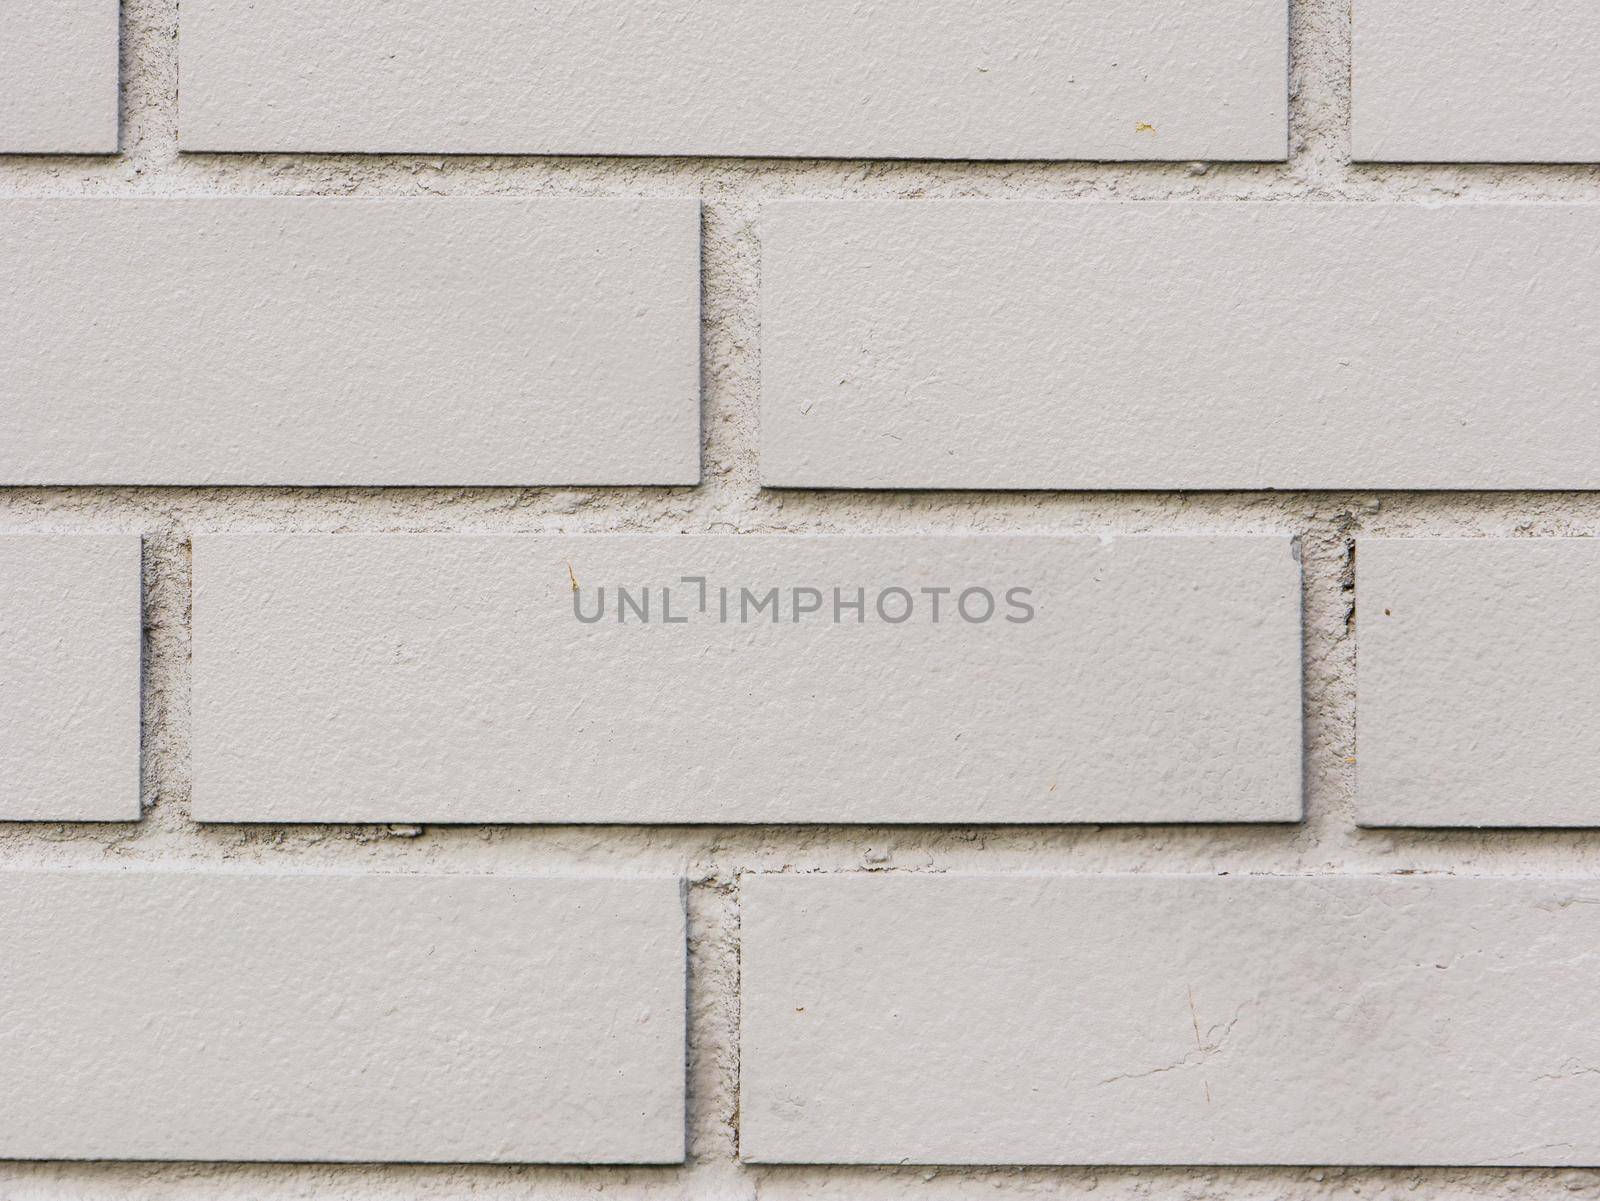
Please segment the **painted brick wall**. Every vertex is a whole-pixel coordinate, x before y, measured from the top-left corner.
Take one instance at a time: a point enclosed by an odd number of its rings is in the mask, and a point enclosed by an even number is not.
[[[0,0],[0,1201],[550,1198],[1545,1198],[1600,1195],[1600,839],[1600,500],[1600,16],[1577,0],[1502,11],[1423,0],[899,0],[279,3]]]

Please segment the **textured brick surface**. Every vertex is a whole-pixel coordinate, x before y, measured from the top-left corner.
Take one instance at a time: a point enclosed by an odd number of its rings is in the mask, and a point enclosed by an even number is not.
[[[1459,826],[1600,826],[1600,747],[1588,732],[1600,727],[1600,543],[1592,539],[1477,539],[1362,539],[1358,546],[1358,696],[1359,810],[1363,823],[1378,825]]]
[[[1288,538],[1105,539],[1013,538],[262,537],[199,537],[195,549],[195,816],[210,821],[970,822],[1295,820],[1301,812],[1299,562]]]
[[[677,880],[78,871],[0,874],[0,1003],[7,1019],[0,1029],[0,1155],[7,1158],[409,1161],[677,1162],[683,1155],[684,915]]]
[[[574,462],[573,447],[485,422],[486,386],[509,381],[506,412],[542,421],[519,382],[547,379],[580,341],[557,342],[591,285],[638,278],[637,262],[590,256],[550,230],[479,246],[480,219],[461,238],[390,239],[376,251],[359,238],[305,243],[304,271],[263,280],[243,244],[223,284],[177,268],[195,247],[175,239],[162,258],[172,269],[96,325],[102,293],[121,295],[131,242],[102,224],[77,238],[53,286],[65,298],[42,316],[26,304],[0,322],[0,463],[28,427],[73,472],[97,461],[66,437],[79,395],[103,400],[94,430],[126,463],[230,465],[216,456],[266,427],[290,439],[298,413],[306,442],[327,459],[393,467],[396,486],[13,485],[0,474],[0,534],[118,532],[143,537],[142,822],[0,822],[0,869],[687,878],[687,1092],[682,1128],[689,1154],[674,1166],[0,1161],[0,1196],[8,1201],[970,1201],[1055,1196],[1093,1201],[1569,1201],[1600,1189],[1600,1168],[1494,1166],[1505,1147],[1491,1137],[1450,1165],[748,1165],[739,1159],[750,1115],[739,1106],[740,880],[750,873],[1461,877],[1512,887],[1520,877],[1593,879],[1598,839],[1593,829],[1449,830],[1362,826],[1357,777],[1357,538],[1544,540],[1600,536],[1600,491],[823,490],[761,487],[762,366],[781,324],[761,293],[772,245],[768,208],[779,201],[1126,203],[1143,222],[1178,202],[1208,209],[1279,209],[1282,222],[1327,201],[1375,215],[1391,207],[1447,223],[1439,240],[1370,239],[1328,228],[1322,255],[1290,254],[1252,229],[1231,254],[1192,267],[1193,313],[1173,301],[1133,308],[1122,367],[1173,373],[1172,410],[1135,407],[1111,388],[1085,403],[1095,420],[1053,442],[1044,426],[1007,425],[1017,403],[1050,403],[990,387],[1087,312],[1126,317],[1125,298],[1170,276],[1177,260],[1156,258],[1141,275],[1118,274],[1121,248],[1099,231],[1081,250],[1118,249],[1088,284],[1057,269],[1061,238],[1035,244],[999,237],[964,277],[985,283],[981,304],[916,296],[905,328],[953,310],[925,357],[928,372],[898,381],[915,399],[958,378],[988,405],[947,449],[950,458],[998,446],[1046,479],[1077,479],[1109,435],[1133,469],[1173,458],[1204,467],[1230,444],[1286,446],[1318,463],[1369,454],[1455,479],[1462,447],[1494,442],[1484,479],[1584,481],[1590,468],[1593,310],[1586,221],[1600,199],[1600,178],[1589,164],[1352,164],[1351,94],[1364,88],[1353,62],[1349,0],[1297,0],[1288,6],[1288,160],[1270,163],[181,152],[199,130],[179,111],[197,96],[192,49],[200,0],[122,0],[121,153],[74,156],[12,154],[0,158],[0,200],[168,205],[197,198],[346,197],[430,208],[430,229],[470,201],[612,200],[698,204],[703,481],[697,487],[463,486],[419,482],[395,447],[408,433],[372,395],[410,396],[431,424],[418,442],[438,456],[487,445],[501,459]],[[192,691],[194,540],[218,534],[1296,537],[1302,557],[1304,819],[1293,824],[210,824],[194,820],[205,797],[205,751]],[[1249,70],[1260,43],[1213,37],[1189,5],[1146,7],[1137,28],[1158,42],[1180,30],[1185,48],[1155,70],[1059,17],[1080,9],[1050,6],[1047,34],[1018,42],[1012,20],[1037,20],[1033,3],[984,7],[982,23],[935,78],[871,96],[879,111],[953,122],[997,144],[1030,131],[987,102],[1011,94],[1026,108],[1033,82],[1066,98],[1045,120],[1047,137],[1065,140],[1104,102],[1112,128],[1137,145],[1175,154],[1179,132],[1206,143],[1253,120],[1248,110],[1213,103]],[[693,21],[714,13],[721,24],[698,45],[711,65],[647,119],[669,125],[689,112],[691,135],[784,124],[841,147],[882,127],[835,111],[835,82],[848,98],[905,78],[894,40],[862,41],[847,24],[812,18],[829,3],[653,3],[651,16]],[[606,27],[613,44],[641,46],[567,75],[514,70],[516,39],[495,39],[483,103],[454,112],[470,124],[558,113],[568,133],[628,106],[631,66],[689,26]],[[1519,144],[1575,139],[1594,124],[1562,7],[1514,5],[1499,46],[1468,45],[1448,29],[1408,70],[1520,56],[1531,40],[1550,38],[1542,62],[1572,68],[1560,117],[1532,104]],[[320,303],[335,310],[367,285],[399,308],[404,337],[371,334],[329,352],[328,391],[282,369],[330,324],[310,320]],[[244,312],[245,335],[204,361],[210,382],[175,394],[168,374],[151,370],[172,339],[141,332],[171,323],[205,333],[215,315]],[[1391,1027],[1428,1046],[1448,1046],[1461,1031],[1463,1008],[1342,1008],[1300,1040],[1327,1039],[1348,1022],[1377,1040]],[[1583,1090],[1600,1057],[1535,1055],[1482,1064],[1473,1088]],[[487,10],[468,0],[430,5],[404,45],[389,44],[396,77],[418,64]],[[530,326],[483,316],[483,298],[562,279],[569,301]],[[1564,1031],[1586,1031],[1588,1000],[1566,1003],[1559,987],[1481,1037],[1487,1048],[1535,1022],[1560,1020]],[[732,54],[716,36],[738,20],[803,23],[810,59],[771,44]],[[1554,252],[1473,214],[1498,205],[1578,214],[1551,236]],[[377,102],[396,93],[382,69],[361,80],[355,102],[327,115],[335,136],[394,116]],[[322,70],[338,55],[368,66],[376,42],[299,42],[305,56],[275,82],[297,87],[299,68]],[[1328,383],[1332,353],[1378,339],[1397,350],[1348,386]],[[729,99],[733,79],[775,62],[790,77],[829,79],[829,89],[757,87]],[[254,300],[281,294],[308,315],[304,338],[251,342],[283,314]],[[553,48],[613,2],[544,6]],[[414,393],[357,386],[401,360],[435,363]],[[1467,116],[1489,93],[1462,99],[1436,74],[1411,113],[1425,129],[1442,95]],[[1140,113],[1187,78],[1218,89],[1162,119]],[[19,270],[36,243],[10,245],[0,262],[0,307],[32,277]],[[407,12],[407,3],[323,5],[309,25]],[[654,419],[629,390],[589,377],[631,430]],[[436,1053],[433,1034],[373,1051],[373,1063],[410,1071],[413,1056]],[[1448,1088],[1393,1123],[1396,1131],[1431,1129],[1459,1090]],[[1542,967],[1583,966],[1589,952],[1531,934]],[[269,382],[290,399],[279,426],[264,407],[236,408],[245,390]],[[154,413],[174,394],[194,403],[182,418],[147,433],[137,414]],[[18,385],[44,371],[59,382],[53,409],[39,410]],[[1487,5],[1458,5],[1450,17],[1479,38],[1496,25]],[[915,6],[907,37],[933,40],[941,0]],[[727,745],[749,719],[736,693],[717,711]],[[680,678],[629,696],[626,715],[682,691]],[[1483,314],[1455,303],[1458,284],[1487,279]],[[1078,307],[1053,326],[1031,315],[1066,293]],[[1338,935],[1384,938],[1375,906]],[[900,328],[862,325],[861,342],[893,350]],[[676,373],[683,360],[639,345],[635,361]],[[435,125],[450,115],[422,91],[412,114]],[[1218,280],[1277,280],[1264,301]],[[1562,1153],[1563,1136],[1526,1144],[1526,1159]],[[636,341],[607,327],[608,354],[630,356]],[[888,2],[848,7],[858,23],[894,11]],[[865,365],[822,379],[824,402]],[[295,0],[255,4],[255,18],[270,22]],[[1095,71],[1050,69],[1063,48]],[[155,1025],[187,1017],[187,997],[173,999]],[[675,237],[644,237],[641,254],[679,246]],[[160,1154],[171,1120],[139,1140]],[[886,272],[884,260],[863,254],[854,274]],[[914,1079],[917,1095],[947,1083],[934,1071]],[[1572,722],[1573,759],[1586,754],[1585,728]],[[470,343],[484,362],[458,365],[454,349]],[[1195,993],[1200,1023],[1216,1021],[1207,995]],[[1261,376],[1291,384],[1281,391],[1250,392]],[[1143,930],[1125,934],[1126,954],[1139,955]],[[359,630],[377,658],[396,650]],[[998,341],[1009,355],[984,366],[982,356]],[[525,712],[491,713],[495,723],[531,720]],[[470,775],[448,797],[465,809]],[[0,20],[0,55],[18,44]],[[939,779],[939,797],[974,778]],[[1119,6],[1096,3],[1092,19],[1111,18]],[[1250,478],[1282,467],[1263,455]],[[573,92],[589,94],[591,109],[564,103]],[[274,1050],[285,1058],[304,1050],[292,1039]],[[1531,1108],[1507,1105],[1509,1129]],[[606,423],[581,426],[583,448]],[[540,6],[499,7],[520,20]]]
[[[12,434],[0,447],[0,481],[11,483],[238,484],[684,484],[698,480],[698,224],[693,201],[478,199],[437,203],[287,198],[9,201],[0,208],[0,247],[12,285],[0,298],[0,370],[11,392]]]
[[[1600,209],[1585,205],[1236,205],[792,202],[763,209],[762,480],[766,485],[883,488],[1567,488],[1600,486],[1590,365],[1600,345]]]
[[[119,0],[0,0],[0,154],[111,154],[118,147]]]
[[[0,820],[111,821],[138,818],[140,811],[140,542],[137,536],[117,535],[0,535]]]
[[[1600,162],[1600,9],[1588,0],[1541,0],[1537,3],[1458,4],[1447,0],[1353,0],[1352,147],[1357,160],[1432,162]]]
[[[1282,159],[1286,152],[1286,13],[1284,0],[1017,0],[1000,10],[978,0],[817,0],[801,5],[715,0],[611,0],[579,5],[535,6],[508,0],[360,0],[334,5],[305,0],[250,5],[227,0],[188,0],[182,13],[181,139],[187,150],[830,156],[895,158]]]
[[[741,885],[741,1151],[747,1161],[842,1163],[1600,1164],[1600,1078],[1588,1068],[1600,1053],[1600,1034],[1582,1018],[1600,981],[1592,946],[1600,931],[1600,888],[1592,880],[1343,878],[745,876]]]

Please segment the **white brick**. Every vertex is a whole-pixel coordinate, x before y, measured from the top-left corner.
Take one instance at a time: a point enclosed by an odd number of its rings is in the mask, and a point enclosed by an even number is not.
[[[1600,826],[1600,696],[1600,541],[1589,539],[1361,539],[1357,554],[1359,818],[1366,825],[1463,826]]]
[[[0,874],[0,1075],[0,1156],[10,1159],[134,1159],[465,1162],[680,1162],[684,1137],[684,919],[678,881],[663,879],[215,874],[140,871]]]
[[[1461,3],[1456,0],[1355,0],[1353,9],[1352,118],[1353,155],[1357,160],[1448,162],[1600,162],[1600,9],[1590,0],[1538,0],[1538,4]]]
[[[233,0],[184,0],[180,137],[185,150],[717,155],[894,158],[1284,159],[1287,127],[1287,24],[1285,0],[1017,0],[1000,7],[982,0],[813,0],[805,4],[712,0],[600,0],[578,5],[531,5],[515,0],[351,0],[338,4],[299,0],[247,5]]]
[[[1300,816],[1299,567],[1289,538],[1263,538],[286,536],[197,536],[194,546],[194,815],[202,821],[657,822],[951,822],[1290,821]],[[650,595],[652,621],[617,621],[617,585]],[[895,586],[909,591],[914,617],[897,625],[878,617],[880,593]],[[987,587],[996,607],[987,623],[960,619],[958,593]],[[794,622],[795,588],[816,588],[819,611]],[[866,620],[834,605],[834,588],[847,603],[865,588]],[[780,588],[777,611],[750,603],[772,588]],[[681,577],[707,577],[707,608],[699,612],[699,588]],[[935,587],[947,587],[938,624],[931,621]],[[671,587],[673,624],[665,624],[661,588]],[[906,601],[888,594],[883,611],[897,618]],[[966,598],[969,617],[986,613],[982,595]],[[730,589],[729,621],[721,621],[721,588]]]
[[[0,820],[115,821],[140,817],[141,539],[132,535],[0,535]]]
[[[0,444],[0,482],[163,484],[689,484],[698,480],[698,209],[695,200],[444,199],[423,201],[228,198],[10,201],[0,205],[0,249],[9,287],[0,293],[0,377],[7,381],[7,436]]]
[[[50,153],[111,154],[118,149],[119,0],[0,0],[0,153]]]
[[[969,202],[790,202],[768,206],[763,219],[762,476],[765,485],[885,488],[1600,488],[1600,408],[1592,403],[1600,326],[1600,206]]]
[[[850,876],[742,877],[740,1150],[747,1161],[837,1163],[1600,1165],[1600,1025],[1587,1019],[1600,986],[1600,887],[1592,880],[1401,878],[979,877],[861,874]]]

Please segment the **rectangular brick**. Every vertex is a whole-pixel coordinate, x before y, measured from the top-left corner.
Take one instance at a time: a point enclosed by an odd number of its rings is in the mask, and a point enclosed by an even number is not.
[[[681,1162],[684,1143],[684,913],[678,880],[79,871],[0,874],[0,1074],[0,1158],[487,1162]]]
[[[5,0],[0,10],[0,153],[111,154],[118,149],[119,35],[119,0]]]
[[[695,200],[655,200],[218,198],[6,201],[0,204],[0,251],[11,284],[0,296],[0,376],[8,381],[8,436],[0,445],[0,483],[408,485],[693,484],[699,475],[699,227]]]
[[[1352,16],[1352,155],[1359,161],[1474,162],[1600,162],[1600,9],[1590,0],[1542,0],[1535,6],[1505,3],[1463,4],[1449,0],[1355,0]]]
[[[0,820],[105,821],[138,820],[140,812],[141,543],[138,535],[0,535]]]
[[[1256,488],[1600,488],[1600,410],[1591,401],[1600,329],[1600,207],[1582,204],[1426,205],[1270,203],[798,202],[768,205],[763,221],[762,482],[779,487],[1187,489]]]
[[[977,877],[866,873],[741,878],[740,1148],[750,1162],[1012,1164],[1596,1165],[1600,1154],[1600,1027],[1587,1019],[1600,986],[1600,887],[1594,880],[1355,877]]]
[[[1301,815],[1299,562],[1288,537],[1092,538],[973,536],[242,536],[197,536],[194,545],[194,816],[203,821],[652,822],[981,822],[1294,821]]]
[[[1366,825],[1453,826],[1600,826],[1600,714],[1600,542],[1592,539],[1363,539],[1357,549],[1359,820]]]
[[[1287,151],[1287,14],[1284,0],[1219,0],[1162,4],[1144,0],[1017,0],[999,7],[979,0],[815,0],[807,4],[754,4],[733,0],[608,0],[580,5],[530,5],[511,0],[352,0],[339,4],[294,0],[252,5],[229,0],[184,0],[180,142],[190,151],[304,151],[1029,159],[1284,159]]]

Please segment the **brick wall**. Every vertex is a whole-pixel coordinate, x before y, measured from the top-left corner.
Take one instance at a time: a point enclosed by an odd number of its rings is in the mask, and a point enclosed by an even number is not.
[[[1419,1198],[1600,1196],[1597,909],[1600,515],[1600,17],[1577,0],[1524,9],[1410,0],[1147,1],[461,2],[0,1],[0,1201],[346,1198]]]

